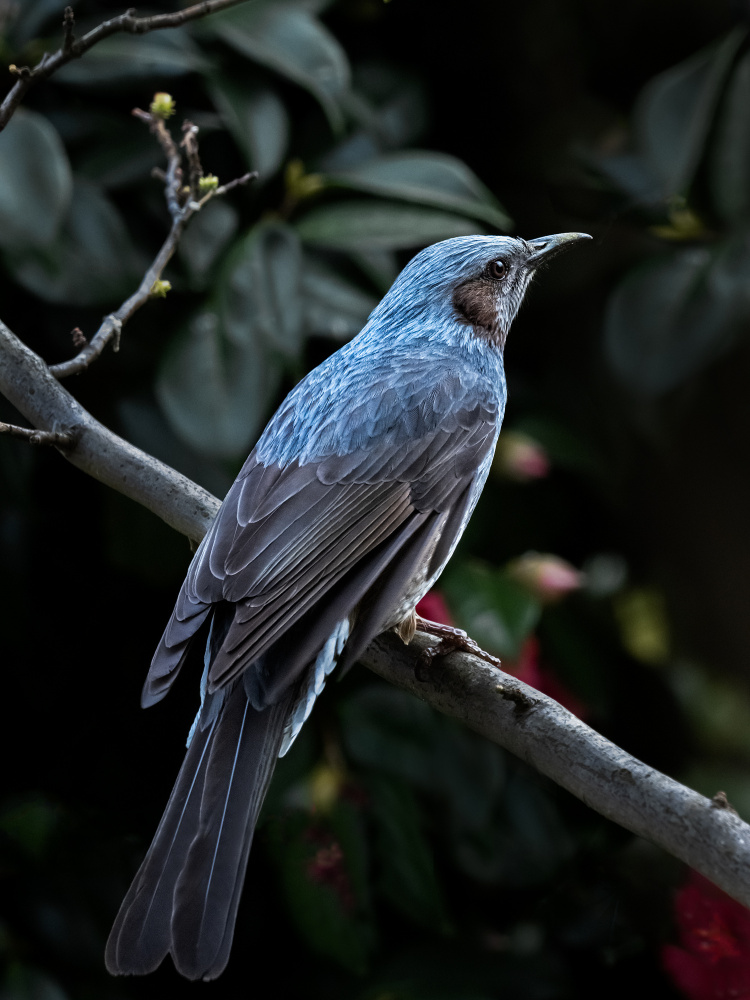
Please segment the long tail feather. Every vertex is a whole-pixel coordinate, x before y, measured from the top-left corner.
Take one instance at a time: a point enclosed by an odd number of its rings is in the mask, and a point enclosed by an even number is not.
[[[252,709],[241,681],[226,693],[216,719],[202,728],[198,724],[168,804],[152,844],[117,915],[104,955],[108,970],[114,974],[144,974],[154,970],[169,952],[179,972],[190,979],[214,979],[227,963],[254,827],[276,763],[284,728],[294,700],[293,695],[260,712]]]

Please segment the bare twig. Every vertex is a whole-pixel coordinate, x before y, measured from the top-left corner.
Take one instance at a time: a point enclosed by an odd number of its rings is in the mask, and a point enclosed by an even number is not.
[[[49,370],[57,379],[80,373],[99,357],[108,343],[113,342],[113,350],[118,351],[122,327],[135,312],[151,298],[156,284],[160,280],[162,272],[173,255],[188,221],[207,201],[257,177],[257,173],[249,173],[223,186],[211,190],[200,200],[182,198],[182,170],[180,153],[163,118],[135,108],[133,114],[146,123],[159,142],[168,160],[168,167],[164,178],[166,202],[172,218],[170,231],[153,262],[145,274],[137,290],[113,313],[106,317],[90,342],[86,343],[75,357],[65,362],[50,366]],[[190,170],[192,187],[193,158],[200,164],[198,157],[197,126],[189,125],[190,145],[188,156],[191,160]]]
[[[193,123],[186,121],[182,125],[183,135],[181,147],[185,149],[188,166],[188,179],[191,201],[198,202],[200,198],[200,180],[203,175],[203,170],[200,158],[197,138],[198,128]]]
[[[71,53],[76,40],[74,31],[75,27],[75,17],[72,7],[68,6],[64,9],[63,26],[63,33],[64,37],[62,50],[65,55]]]
[[[454,717],[525,760],[606,817],[658,845],[689,864],[746,906],[750,906],[750,827],[725,805],[721,794],[710,801],[625,753],[549,698],[470,654],[455,653],[433,662],[427,679],[418,679],[415,669],[422,650],[433,642],[433,637],[419,632],[407,648],[394,634],[381,635],[365,652],[360,660],[381,677],[417,695],[436,709]],[[73,427],[79,435],[76,445],[64,454],[72,463],[148,508],[194,541],[201,540],[219,507],[219,501],[182,475],[113,434],[92,418],[50,373],[43,361],[22,343],[0,321],[0,390],[31,423],[45,430],[60,426]]]
[[[45,54],[34,68],[10,66],[10,71],[18,78],[0,106],[0,132],[5,128],[32,83],[48,78],[58,69],[73,59],[78,58],[103,39],[117,33],[145,34],[151,31],[174,27],[245,2],[245,0],[204,0],[178,12],[137,18],[133,8],[123,14],[104,22],[77,40],[73,33],[73,17],[66,12],[63,24],[64,38],[62,47],[53,54]]]
[[[65,450],[72,448],[76,444],[77,434],[73,431],[47,431],[26,428],[0,421],[0,434],[5,434],[22,439],[33,445],[49,445]]]

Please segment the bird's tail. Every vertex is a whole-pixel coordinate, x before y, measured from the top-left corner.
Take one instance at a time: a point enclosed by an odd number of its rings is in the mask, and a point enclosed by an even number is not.
[[[105,960],[111,974],[145,974],[153,971],[170,952],[177,970],[189,979],[215,979],[226,967],[234,932],[235,920],[255,824],[275,766],[285,725],[295,704],[293,694],[260,712],[251,707],[241,679],[231,690],[221,692],[220,707],[205,705],[154,840],[121,906],[107,944]]]

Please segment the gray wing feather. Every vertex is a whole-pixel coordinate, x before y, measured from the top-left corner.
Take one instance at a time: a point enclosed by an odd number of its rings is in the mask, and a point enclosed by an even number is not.
[[[223,600],[236,605],[234,619],[210,670],[209,691],[226,684],[261,657],[361,564],[365,572],[354,574],[359,584],[338,595],[333,626],[349,614],[363,596],[362,587],[373,585],[372,566],[385,568],[378,550],[385,545],[395,561],[415,529],[413,515],[450,515],[458,502],[462,506],[479,467],[497,439],[498,407],[480,401],[450,409],[452,385],[440,385],[417,405],[394,414],[395,394],[387,388],[374,410],[365,402],[349,412],[350,431],[379,422],[379,434],[364,441],[362,448],[301,465],[294,461],[283,467],[261,462],[256,452],[249,457],[191,565],[171,619],[155,655],[144,689],[143,704],[151,704],[163,697],[184,661],[187,644],[206,618],[210,605]],[[461,517],[440,517],[441,524],[454,535],[438,543],[441,550],[449,551],[464,522]],[[405,413],[414,423],[414,437],[403,438]]]

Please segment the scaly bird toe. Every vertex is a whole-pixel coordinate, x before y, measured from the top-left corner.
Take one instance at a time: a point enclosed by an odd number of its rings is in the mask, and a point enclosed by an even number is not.
[[[455,651],[467,652],[484,660],[497,668],[501,666],[500,659],[485,651],[463,630],[440,623],[433,622],[416,616],[416,630],[428,633],[439,638],[439,642],[423,650],[418,659],[415,668],[416,677],[420,680],[426,680],[429,673],[429,668],[433,660],[439,656],[443,656]]]

